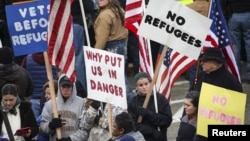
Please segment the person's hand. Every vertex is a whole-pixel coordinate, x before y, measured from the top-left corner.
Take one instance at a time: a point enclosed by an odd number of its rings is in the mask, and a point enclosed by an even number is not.
[[[144,107],[139,107],[138,114],[144,117],[145,116],[152,116],[153,114],[153,112],[151,110],[143,108]]]
[[[63,121],[60,117],[58,118],[53,118],[49,124],[49,128],[52,130],[56,130],[54,129],[59,128],[63,126],[65,122],[63,122]]]
[[[29,129],[27,134],[24,134],[23,137],[29,138],[31,134],[31,130]]]
[[[71,141],[71,138],[69,137],[67,138],[62,138],[60,139],[56,138],[56,141]]]
[[[91,107],[95,108],[94,109],[98,110],[98,109],[100,106],[100,102],[99,101],[95,101],[95,100],[91,103]]]

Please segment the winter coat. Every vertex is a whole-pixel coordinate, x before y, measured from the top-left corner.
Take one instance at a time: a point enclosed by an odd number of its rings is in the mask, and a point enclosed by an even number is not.
[[[29,73],[22,67],[17,64],[7,64],[9,65],[5,65],[1,67],[0,68],[0,89],[2,89],[3,85],[9,83],[15,84],[20,87],[20,92],[19,96],[21,100],[25,100],[25,97],[28,97],[32,95],[33,89],[33,85],[31,77]],[[0,94],[0,99],[2,99],[1,96],[1,91]]]
[[[139,107],[142,107],[145,100],[146,96],[142,96],[142,95],[138,93],[137,95],[132,98],[128,105],[128,111],[131,115],[134,120],[137,131],[138,130],[142,133],[146,141],[156,141],[157,139],[153,137],[153,133],[158,131],[158,126],[160,129],[160,133],[163,141],[167,141],[167,129],[170,125],[172,121],[172,113],[171,108],[168,101],[167,100],[164,96],[164,95],[157,93],[156,95],[157,99],[158,113],[155,112],[154,96],[152,94],[148,103],[147,109],[151,111],[153,115],[149,118],[147,117],[143,117],[142,122],[138,124],[138,119],[139,115],[138,110],[139,112]]]
[[[25,138],[25,141],[31,141],[33,137],[34,137],[38,134],[39,128],[39,127],[36,121],[35,116],[31,107],[31,103],[30,102],[26,102],[22,101],[20,104],[19,108],[20,112],[20,116],[21,128],[27,127],[31,127],[31,134],[30,138]],[[2,134],[2,127],[4,120],[3,122],[3,118],[4,117],[0,116],[0,137]],[[13,130],[12,132],[14,132]]]
[[[190,90],[202,91],[201,90],[202,82],[203,82],[220,87],[227,89],[233,90],[234,91],[243,92],[241,83],[226,69],[224,65],[222,67],[217,70],[214,71],[209,73],[201,72],[198,77],[197,83],[196,83],[195,87],[192,86],[191,88],[195,88]]]
[[[73,87],[73,91],[71,96],[65,101],[64,100],[59,87],[58,90],[56,100],[58,113],[61,117],[62,119],[66,119],[67,123],[67,124],[62,127],[61,128],[62,137],[65,138],[69,137],[69,136],[78,130],[80,121],[80,117],[82,113],[84,108],[85,100],[77,95],[76,87],[74,83]],[[56,141],[56,134],[55,130],[51,130],[49,127],[49,124],[53,118],[53,111],[52,100],[48,100],[50,101],[46,102],[44,108],[42,112],[42,119],[40,125],[41,130],[45,133],[50,134],[50,141]],[[61,75],[58,81],[58,87],[59,85],[60,79],[65,75]]]
[[[196,132],[197,120],[191,121],[191,123],[188,119],[188,117],[186,114],[181,120],[181,121],[178,132],[177,136],[176,141],[193,141],[194,137]]]
[[[108,108],[107,104],[105,104],[101,106],[103,108],[99,108],[99,112],[94,112],[91,113],[93,114],[92,117],[94,117],[93,115],[97,115],[97,113],[100,115],[101,114],[100,120],[99,120],[98,124],[94,124],[92,121],[92,127],[88,123],[89,129],[91,127],[89,135],[88,141],[105,141],[109,139],[110,137],[109,133],[108,114]],[[113,121],[115,117],[122,112],[126,112],[128,110],[117,106],[112,105],[111,107],[112,111],[112,119]],[[89,118],[89,123],[91,123],[91,121]],[[94,119],[92,119],[93,122]],[[91,110],[90,107],[89,109]],[[86,125],[85,127],[87,127]]]
[[[100,49],[104,49],[105,46],[108,41],[112,41],[117,40],[127,39],[128,35],[128,30],[124,27],[122,22],[119,17],[116,17],[114,12],[108,7],[101,9],[96,19],[94,24],[95,36],[96,43],[94,47]]]
[[[26,69],[29,73],[32,79],[32,80],[34,87],[32,95],[29,97],[32,99],[40,99],[43,93],[43,86],[48,80],[46,68],[43,54],[41,53],[37,53],[35,54],[31,54],[27,55],[26,59],[26,63],[25,67]],[[52,67],[52,71],[53,79],[57,79],[56,67]]]

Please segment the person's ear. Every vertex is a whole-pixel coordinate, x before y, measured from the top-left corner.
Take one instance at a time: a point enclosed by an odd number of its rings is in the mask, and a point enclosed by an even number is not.
[[[125,129],[124,128],[120,128],[119,132],[120,132],[121,135],[125,133]]]

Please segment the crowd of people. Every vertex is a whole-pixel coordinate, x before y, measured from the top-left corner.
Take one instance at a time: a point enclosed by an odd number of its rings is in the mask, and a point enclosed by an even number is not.
[[[0,97],[1,103],[0,110],[1,114],[0,119],[0,140],[21,141],[100,141],[168,141],[167,133],[172,121],[172,114],[171,107],[168,100],[160,92],[153,93],[150,89],[150,85],[152,81],[148,74],[144,72],[139,72],[138,42],[134,35],[124,27],[125,13],[125,0],[83,0],[88,17],[88,25],[91,35],[91,45],[93,48],[100,49],[119,54],[124,56],[125,60],[125,65],[132,60],[134,67],[135,92],[134,92],[125,72],[126,95],[128,108],[124,108],[107,103],[87,98],[87,87],[83,51],[83,45],[87,45],[79,0],[75,0],[72,6],[73,25],[76,62],[76,82],[72,82],[64,73],[62,73],[60,68],[52,67],[53,81],[54,88],[50,88],[45,65],[43,53],[28,54],[20,59],[15,57],[10,40],[10,36],[7,29],[6,19],[5,6],[12,4],[13,0],[4,0],[0,2],[0,37],[3,47],[0,48]],[[190,87],[184,97],[184,110],[176,139],[178,141],[206,141],[207,138],[196,133],[200,93],[203,82],[239,92],[243,92],[242,86],[240,80],[236,79],[227,69],[225,65],[226,59],[219,48],[207,48],[197,59],[197,63],[192,71],[199,67],[200,69],[195,82],[192,76],[190,83]],[[237,24],[250,19],[250,2],[247,0],[238,0],[238,2],[230,0],[220,0],[225,11],[230,8],[231,12],[228,18],[229,28],[234,47],[236,51],[236,61],[240,67],[240,50],[242,41],[247,51],[249,48],[249,25],[243,24],[244,30],[239,33],[235,31],[241,27]],[[186,1],[182,0],[189,7],[206,16],[208,13],[207,9],[209,4],[207,0]],[[152,46],[153,64],[155,66],[158,50],[161,44],[151,41]],[[112,117],[108,116],[108,108],[111,108],[112,113]],[[247,73],[247,82],[250,82],[250,73]],[[148,95],[149,99],[146,108],[144,105]],[[246,54],[248,65],[250,61],[248,53]],[[239,9],[240,4],[245,4],[243,9]],[[55,99],[50,95],[55,93]],[[245,38],[240,39],[243,33]],[[250,66],[247,65],[248,72]]]

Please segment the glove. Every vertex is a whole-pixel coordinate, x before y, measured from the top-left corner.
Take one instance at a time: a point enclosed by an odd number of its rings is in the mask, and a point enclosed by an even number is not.
[[[63,126],[62,121],[62,119],[60,118],[53,118],[51,122],[49,124],[49,128],[52,130],[56,130],[54,129],[59,128]]]
[[[94,120],[94,123],[98,125],[99,125],[99,121],[102,116],[102,115],[101,111],[99,111]]]
[[[91,104],[91,105],[94,109],[98,110],[99,106],[100,108],[100,103],[101,102],[97,101],[94,100]]]
[[[164,139],[164,137],[163,137],[161,132],[157,131],[153,131],[153,134],[154,140],[160,141]]]
[[[138,114],[144,117],[145,116],[152,116],[153,114],[154,113],[150,110],[146,109],[142,107],[139,107],[139,109]]]
[[[69,136],[68,138],[64,138],[58,139],[56,137],[56,141],[71,141],[71,138]]]

